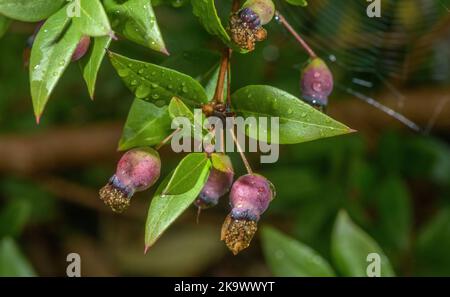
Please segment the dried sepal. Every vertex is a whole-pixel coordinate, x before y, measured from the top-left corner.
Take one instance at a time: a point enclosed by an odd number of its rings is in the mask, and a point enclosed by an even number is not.
[[[267,36],[267,32],[264,28],[260,26],[255,28],[251,28],[248,23],[244,22],[236,12],[230,16],[230,25],[229,32],[230,30],[232,40],[240,47],[251,51],[254,51],[256,42],[265,40]]]
[[[233,219],[230,214],[226,218],[223,224],[221,232],[221,240],[226,242],[225,243],[230,250],[235,256],[241,251],[245,249],[249,246],[252,239],[257,230],[257,222],[249,220]]]
[[[110,182],[99,190],[100,199],[116,213],[121,213],[129,207],[131,199],[127,197],[125,193],[116,187]]]

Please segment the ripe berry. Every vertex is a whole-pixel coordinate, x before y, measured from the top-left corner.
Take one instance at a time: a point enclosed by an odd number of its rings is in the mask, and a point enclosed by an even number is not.
[[[198,208],[202,209],[206,209],[217,205],[219,198],[226,194],[229,191],[233,181],[234,173],[231,161],[229,157],[225,155],[221,154],[213,154],[212,159],[217,158],[220,164],[213,167],[211,171],[207,181],[198,197],[194,203]],[[215,165],[213,161],[213,166]]]
[[[326,64],[321,58],[315,58],[309,62],[307,66],[303,69],[300,83],[302,92],[302,98],[307,102],[316,107],[323,108],[327,107],[328,101],[328,96],[332,93],[334,84],[333,80],[333,76],[331,72]]]
[[[235,255],[244,249],[248,247],[257,229],[257,223],[260,217],[268,207],[275,194],[273,186],[267,179],[262,176],[255,174],[248,174],[239,178],[233,185],[230,194],[230,202],[232,209],[230,213],[227,217],[222,227],[222,233],[221,238]]]
[[[108,184],[100,190],[100,197],[106,205],[110,206],[114,212],[122,212],[129,206],[131,198],[135,192],[146,190],[156,182],[160,175],[161,164],[158,152],[151,148],[139,148],[128,151],[124,154],[118,162],[116,172],[111,178]]]

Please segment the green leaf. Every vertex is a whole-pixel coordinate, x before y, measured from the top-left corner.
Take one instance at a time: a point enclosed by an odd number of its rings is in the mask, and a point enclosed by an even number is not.
[[[173,176],[168,175],[165,179],[159,186],[149,208],[145,229],[145,243],[146,249],[153,245],[162,234],[194,201],[202,189],[208,178],[211,164],[209,160],[205,157],[201,158],[207,161],[200,161],[203,165],[195,171],[201,173],[196,175],[196,179],[191,188],[187,192],[177,195],[162,195],[163,189],[165,189],[170,181],[172,181],[176,171]],[[184,159],[189,158],[200,159],[197,155],[205,155],[203,154],[191,154]],[[192,155],[194,157],[188,157]]]
[[[131,59],[109,51],[111,61],[118,74],[129,89],[135,94],[137,98],[164,104],[169,104],[172,97],[177,97],[190,106],[196,106],[207,102],[207,97],[203,88],[200,83],[191,77],[179,72],[153,64]]]
[[[139,99],[135,99],[130,109],[127,120],[125,124],[123,133],[119,143],[119,150],[127,150],[134,147],[151,146],[158,144],[171,132],[171,120],[169,116],[167,106],[158,107],[152,103],[144,101]]]
[[[10,236],[14,237],[19,235],[28,221],[30,217],[31,213],[31,205],[24,200],[20,200],[14,199],[15,200],[10,200],[8,204],[4,207],[0,213],[0,238],[6,236]]]
[[[450,257],[449,253],[450,245],[450,208],[448,207],[442,207],[418,232],[415,255],[416,264],[419,275],[428,276],[446,276],[450,275]]]
[[[380,235],[378,240],[386,246],[398,251],[405,251],[409,246],[409,242],[411,234],[412,220],[412,210],[410,198],[407,187],[401,179],[395,175],[387,175],[385,179],[378,184],[375,194],[378,218],[375,223],[377,230]]]
[[[0,240],[0,277],[29,277],[36,276],[36,274],[31,266],[28,261],[21,252],[15,241],[11,237],[6,237]]]
[[[203,0],[201,1],[191,1],[193,9],[193,13],[199,18],[200,22],[205,28],[207,32],[218,37],[229,47],[238,52],[243,53],[247,53],[248,51],[237,46],[231,39],[229,35],[225,29],[219,17],[216,9],[214,0]]]
[[[279,144],[288,144],[299,143],[353,132],[355,131],[333,119],[292,95],[282,90],[270,86],[256,85],[251,85],[240,89],[232,95],[232,105],[237,114],[245,117],[279,117]],[[257,132],[257,125],[250,125],[246,134],[251,135]],[[270,123],[270,118],[267,122]]]
[[[113,28],[122,34],[128,39],[139,44],[168,55],[163,38],[162,37],[150,0],[130,0],[126,1],[110,0],[105,0],[104,4],[108,14],[113,21]]]
[[[98,72],[106,52],[106,50],[109,46],[111,41],[111,36],[104,36],[102,37],[97,37],[93,38],[93,42],[91,44],[89,53],[81,59],[80,64],[82,71],[84,80],[85,80],[91,99],[94,99],[95,87],[97,79]]]
[[[78,16],[75,15],[72,19],[75,26],[77,26],[81,33],[84,35],[95,37],[111,35],[112,31],[108,18],[104,10],[102,5],[99,0],[79,0],[79,11],[80,15]]]
[[[191,190],[198,183],[198,179],[202,177],[204,173],[205,167],[209,168],[212,164],[205,153],[191,153],[184,158],[179,164],[175,170],[170,180],[167,185],[162,192],[163,195],[180,195],[185,193]]]
[[[35,22],[46,19],[56,12],[66,1],[64,0],[0,0],[0,13],[12,19],[27,22]]]
[[[211,76],[206,84],[205,89],[206,92],[208,97],[212,99],[215,93],[216,85],[217,87],[218,78],[220,70],[220,65],[218,65],[215,69],[214,73]],[[223,94],[223,100],[225,101],[227,97],[227,91],[228,91],[225,87]],[[226,71],[225,76],[224,85],[227,86],[228,82],[228,74]]]
[[[325,259],[324,259],[315,251],[309,247],[285,235],[273,228],[269,227],[264,227],[261,234],[262,238],[262,245],[265,258],[273,274],[279,277],[330,277],[335,275],[332,269]]]
[[[292,5],[306,7],[308,4],[306,0],[284,0],[287,2]]]
[[[51,93],[68,65],[71,61],[71,57],[81,37],[79,30],[75,26],[71,26],[69,17],[67,15],[66,8],[64,7],[59,11],[50,17],[44,24],[37,35],[32,48],[30,62],[30,77],[31,93],[33,104],[35,114],[38,122]]]
[[[352,222],[347,213],[342,210],[338,215],[333,231],[332,235],[331,250],[333,259],[338,270],[345,276],[357,276],[362,277],[367,276],[367,270],[368,266],[371,262],[367,262],[368,255],[374,253],[378,254],[380,258],[381,272],[381,276],[394,276],[394,272],[388,259],[377,243],[366,233]]]
[[[1,15],[0,16],[0,38],[4,37],[3,36],[7,31],[11,22],[11,20]]]
[[[151,1],[153,6],[158,6],[164,4],[170,5],[175,8],[178,8],[183,6],[189,3],[191,1],[189,0],[153,0]]]

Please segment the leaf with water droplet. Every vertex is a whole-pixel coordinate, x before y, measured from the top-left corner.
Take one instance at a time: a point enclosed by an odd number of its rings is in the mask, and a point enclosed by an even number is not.
[[[35,22],[43,20],[49,17],[59,10],[66,0],[42,0],[36,1],[30,0],[26,1],[10,0],[0,0],[0,14],[8,17],[12,19],[27,22]]]
[[[66,11],[66,7],[63,7],[46,21],[37,35],[33,44],[31,53],[29,70],[30,74],[30,85],[34,111],[36,117],[38,122],[48,100],[57,83],[71,60],[71,57],[81,37],[81,34],[76,26],[72,26]]]
[[[202,189],[208,178],[211,166],[211,162],[204,153],[191,153],[182,160],[173,173],[168,175],[159,186],[151,202],[148,212],[145,227],[145,242],[146,250],[155,243],[162,234],[193,202],[197,197]],[[183,193],[169,194],[173,191],[178,192],[177,189]]]
[[[129,0],[125,2],[114,0],[105,0],[104,5],[107,12],[114,21],[114,29],[128,39],[139,44],[168,55],[168,53],[154,13],[153,9],[148,0]]]
[[[264,255],[269,267],[275,276],[282,277],[330,277],[335,275],[329,263],[315,251],[311,248],[300,242],[283,234],[277,230],[266,225],[262,230],[261,236]]]
[[[251,85],[240,89],[232,95],[232,105],[237,114],[246,117],[267,117],[270,124],[270,117],[279,117],[279,144],[289,144],[305,142],[327,137],[335,136],[355,132],[352,129],[322,113],[296,97],[282,90],[270,86],[256,85]],[[247,135],[257,135],[257,125],[250,125],[247,131]]]
[[[200,83],[191,77],[179,72],[153,64],[131,59],[111,52],[109,52],[110,59],[114,67],[119,74],[128,69],[128,75],[120,77],[126,85],[135,95],[142,84],[150,89],[149,100],[153,101],[157,99],[164,100],[168,105],[173,97],[178,97],[186,104],[192,107],[198,106],[203,103],[207,103],[207,96],[203,88]],[[140,69],[145,69],[142,74],[138,73]],[[168,88],[170,84],[173,88]],[[168,80],[172,77],[172,81]]]
[[[193,8],[193,13],[199,18],[200,22],[204,27],[207,31],[207,32],[220,38],[227,46],[231,48],[235,51],[242,53],[247,53],[248,51],[237,46],[231,39],[228,33],[225,29],[219,17],[216,9],[214,0],[205,0],[201,1],[190,1]]]
[[[97,37],[93,38],[93,43],[87,55],[81,59],[80,64],[84,79],[88,88],[91,99],[94,99],[95,86],[97,78],[97,75],[107,49],[111,41],[111,36],[105,36],[103,37]]]
[[[152,103],[139,99],[135,99],[130,109],[119,144],[119,150],[127,150],[134,147],[151,146],[160,143],[172,131],[171,126],[171,120],[169,115],[167,106],[159,107]]]

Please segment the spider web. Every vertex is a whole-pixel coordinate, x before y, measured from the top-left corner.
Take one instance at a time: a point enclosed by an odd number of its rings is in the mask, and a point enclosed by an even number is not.
[[[414,131],[429,134],[450,97],[440,99],[426,127],[421,127],[402,114],[403,107],[408,103],[408,98],[401,92],[401,87],[421,84],[434,85],[447,84],[450,80],[450,0],[381,0],[381,18],[369,18],[367,14],[367,6],[371,3],[364,0],[315,0],[309,2],[308,9],[294,7],[280,1],[280,10],[293,26],[298,30],[321,57],[326,58],[333,73],[338,72],[339,76],[335,78],[336,89],[365,102],[399,121]],[[396,98],[396,106],[390,107],[383,105],[375,95],[381,87]]]

